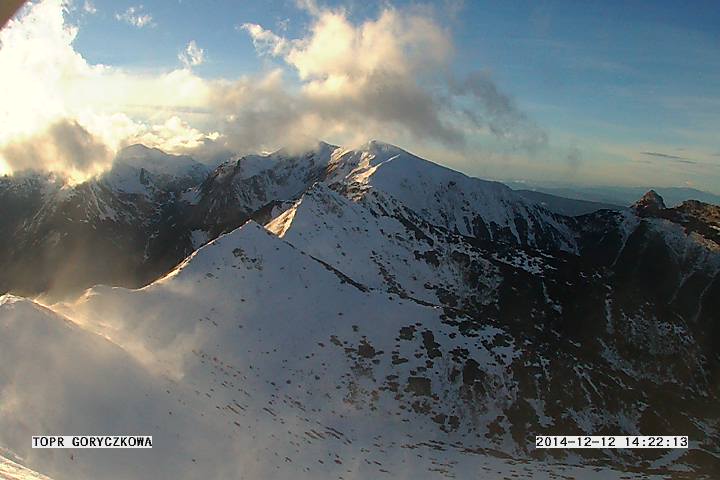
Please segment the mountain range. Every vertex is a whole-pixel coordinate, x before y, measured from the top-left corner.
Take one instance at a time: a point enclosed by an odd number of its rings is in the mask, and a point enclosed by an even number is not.
[[[645,186],[604,186],[569,184],[558,182],[541,182],[509,180],[505,183],[516,191],[538,196],[548,195],[569,199],[615,206],[628,207],[638,200],[643,194],[652,189],[661,195],[668,206],[677,206],[687,200],[697,200],[720,207],[720,195],[689,187]]]
[[[354,149],[321,143],[301,155],[287,150],[233,158],[215,168],[138,145],[122,151],[107,174],[75,186],[49,174],[23,173],[0,180],[0,243],[0,326],[0,452],[8,461],[56,478],[379,478],[384,475],[425,478],[482,476],[486,478],[717,478],[720,471],[720,207],[692,200],[668,208],[659,194],[651,190],[629,208],[592,208],[563,201],[568,214],[499,183],[470,177],[381,142],[373,141]],[[540,435],[689,435],[689,450],[536,450],[533,436]],[[30,435],[51,434],[150,434],[157,446],[150,452],[84,451],[71,454],[30,449]]]

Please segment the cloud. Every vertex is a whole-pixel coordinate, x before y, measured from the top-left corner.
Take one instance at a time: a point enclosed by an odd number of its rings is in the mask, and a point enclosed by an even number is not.
[[[467,109],[466,113],[476,125],[487,127],[491,133],[498,137],[513,141],[516,145],[530,149],[547,143],[547,134],[523,113],[518,108],[512,98],[500,91],[489,75],[483,72],[473,72],[460,81],[453,81],[451,87],[453,93],[462,96],[470,96],[476,101],[474,110]]]
[[[92,133],[75,119],[61,119],[49,125],[45,130],[26,136],[20,136],[0,146],[0,155],[9,170],[14,172],[28,170],[64,173],[70,183],[78,183],[109,169],[113,161],[115,150],[110,148],[106,139],[120,134],[122,140],[116,148],[139,143],[147,146],[160,148],[166,152],[184,153],[192,151],[218,139],[220,134],[216,132],[208,134],[194,128],[177,116],[172,116],[162,123],[151,125],[134,121],[122,113],[109,117],[105,116],[92,121],[96,133]]]
[[[445,66],[452,52],[452,44],[448,34],[431,19],[424,16],[401,12],[392,8],[384,8],[376,20],[368,20],[359,25],[353,25],[344,11],[323,10],[315,11],[316,18],[306,37],[289,41],[255,25],[245,25],[254,41],[274,45],[270,53],[283,57],[288,64],[296,69],[301,79],[311,82],[310,87],[331,86],[342,80],[357,88],[361,87],[368,77],[381,72],[405,77],[410,74]]]
[[[354,24],[344,10],[322,8],[312,1],[302,1],[297,4],[311,15],[312,21],[305,35],[291,40],[257,24],[245,23],[240,28],[250,36],[259,55],[282,60],[283,68],[269,73],[260,86],[254,86],[243,80],[215,91],[215,104],[226,106],[226,128],[245,141],[262,143],[304,132],[308,137],[339,138],[345,141],[379,137],[391,140],[404,137],[416,142],[436,142],[462,151],[469,135],[488,134],[517,147],[532,148],[547,142],[545,133],[517,108],[513,101],[499,89],[487,74],[474,74],[455,81],[449,73],[454,55],[454,47],[450,36],[426,10],[400,10],[390,7],[381,8],[376,17]],[[282,72],[288,70],[297,76],[300,85],[296,89]],[[265,128],[253,128],[259,120]]]
[[[188,44],[183,51],[178,54],[178,58],[185,67],[189,68],[200,65],[204,62],[205,58],[204,54],[204,50],[198,46],[194,40],[191,40]]]
[[[657,157],[690,163],[696,163],[696,162],[684,157],[664,153],[658,152],[654,152],[644,151],[640,153],[647,156]]]
[[[276,21],[276,27],[281,31],[287,31],[290,23],[290,19],[288,18],[284,18],[284,19]]]
[[[163,150],[171,152],[186,152],[204,145],[207,140],[213,141],[218,139],[220,135],[217,131],[209,134],[204,133],[199,130],[194,128],[177,116],[172,116],[163,123],[154,125],[147,127],[145,126],[133,136],[129,136],[126,142],[127,144],[140,143],[149,146],[161,146]]]
[[[71,5],[65,0],[46,0],[28,5],[21,16],[12,20],[0,32],[0,91],[8,92],[0,103],[0,170],[7,172],[26,164],[16,149],[27,138],[51,141],[50,147],[36,147],[42,151],[52,151],[52,126],[64,121],[75,124],[93,136],[97,142],[103,142],[110,153],[139,139],[164,150],[184,149],[218,136],[212,133],[204,134],[189,124],[190,120],[206,117],[210,84],[187,69],[156,73],[137,73],[110,66],[89,64],[74,48],[73,44],[78,32],[77,28],[67,23],[65,16]],[[34,166],[41,170],[64,167],[71,169],[74,177],[79,178],[84,162],[57,161],[40,162],[50,157],[41,154]],[[93,163],[86,171],[87,176],[93,174],[100,163]],[[5,158],[9,151],[13,159]]]
[[[296,0],[295,3],[298,8],[306,11],[310,14],[314,16],[319,16],[322,12],[318,6],[315,0]]]
[[[152,15],[144,12],[144,5],[140,5],[136,7],[131,5],[124,13],[115,13],[115,18],[119,21],[123,21],[138,28],[148,27],[153,28],[158,25],[153,20]]]
[[[83,4],[83,11],[89,14],[93,14],[97,13],[97,9],[93,1],[91,0],[85,0]]]
[[[439,98],[432,93],[430,88],[422,85],[423,77],[437,68],[444,68],[453,48],[447,34],[429,19],[414,15],[405,15],[393,9],[384,9],[376,19],[354,26],[343,11],[321,10],[313,3],[306,3],[305,8],[316,17],[306,37],[293,40],[287,40],[257,25],[244,25],[260,54],[279,57],[296,72],[302,82],[300,93],[289,98],[300,118],[296,122],[306,125],[334,125],[338,130],[366,132],[386,132],[394,130],[404,130],[417,137],[436,138],[445,144],[462,144],[462,136],[443,115],[444,108]]]
[[[28,137],[15,140],[3,146],[0,150],[5,160],[13,171],[31,170],[63,171],[72,179],[78,177],[83,178],[89,174],[101,172],[108,167],[112,159],[112,154],[105,144],[99,141],[76,121],[70,120],[61,120],[49,126],[45,131]]]
[[[420,149],[442,147],[448,152],[465,152],[470,140],[491,138],[494,144],[531,150],[546,143],[546,135],[485,72],[459,77],[451,75],[455,49],[449,32],[441,26],[429,9],[383,7],[372,17],[354,23],[343,9],[327,9],[307,0],[299,5],[311,16],[308,28],[295,39],[253,23],[237,27],[251,38],[259,56],[269,60],[269,67],[259,74],[231,79],[209,79],[198,76],[191,68],[203,64],[206,52],[191,40],[178,55],[182,68],[164,72],[137,72],[106,65],[91,64],[73,48],[78,29],[65,20],[70,0],[43,0],[29,5],[21,16],[0,32],[0,91],[17,92],[0,102],[0,168],[12,169],[20,164],[17,153],[12,161],[3,158],[3,146],[24,138],[48,139],[47,129],[61,121],[74,122],[113,152],[129,143],[139,142],[174,153],[212,154],[223,150],[242,152],[274,149],[282,146],[299,147],[324,139],[341,144],[359,143],[374,137]],[[116,16],[137,26],[149,26],[153,21],[136,19],[148,14],[140,5]],[[66,165],[79,175],[80,165],[57,161],[48,165]]]
[[[579,166],[582,162],[582,155],[580,149],[576,146],[572,146],[566,157],[566,160],[568,164],[575,167]]]
[[[254,45],[259,53],[277,56],[281,55],[289,49],[289,42],[271,31],[265,29],[259,25],[255,24],[245,23],[236,29],[247,31],[251,37]]]

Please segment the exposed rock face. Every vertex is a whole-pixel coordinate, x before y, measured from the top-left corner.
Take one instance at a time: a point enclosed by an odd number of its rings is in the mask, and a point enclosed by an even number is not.
[[[650,190],[641,197],[632,207],[636,213],[641,216],[649,216],[656,215],[666,208],[663,198],[653,190]]]

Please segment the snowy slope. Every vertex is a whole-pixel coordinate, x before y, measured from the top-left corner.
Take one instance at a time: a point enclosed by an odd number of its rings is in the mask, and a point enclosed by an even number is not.
[[[372,141],[357,150],[335,151],[331,165],[332,173],[327,182],[341,182],[346,184],[350,195],[356,198],[369,190],[378,190],[396,199],[431,223],[461,234],[485,239],[510,241],[514,243],[546,249],[558,249],[572,251],[576,249],[570,230],[561,219],[540,206],[528,201],[503,184],[477,179],[420,158],[394,146],[376,141]]]
[[[435,228],[396,202],[386,201],[381,208],[368,208],[368,204],[353,202],[321,183],[317,183],[292,207],[267,225],[269,230],[303,251],[329,264],[358,281],[372,288],[389,291],[403,296],[438,305],[443,304],[447,296],[452,295],[468,300],[471,296],[476,302],[487,303],[494,301],[497,287],[501,280],[498,269],[463,237]]]
[[[437,413],[450,413],[453,408],[464,408],[458,396],[459,378],[448,382],[447,360],[435,365],[432,359],[437,357],[433,343],[420,335],[427,328],[427,337],[447,338],[456,329],[444,320],[443,310],[418,305],[381,292],[374,292],[271,235],[257,224],[249,223],[231,234],[223,236],[203,247],[167,277],[139,291],[99,288],[89,291],[83,299],[68,310],[86,321],[103,311],[103,323],[98,329],[125,344],[132,338],[143,338],[145,343],[136,347],[138,352],[151,352],[168,364],[169,371],[178,366],[172,362],[181,354],[188,362],[192,358],[190,349],[218,358],[231,365],[244,366],[252,358],[258,359],[252,371],[258,382],[255,389],[268,388],[267,382],[274,380],[278,383],[272,390],[315,408],[321,408],[314,398],[323,397],[323,402],[342,410],[358,410],[354,415],[368,415],[367,410],[376,410],[382,419],[378,425],[408,416],[417,420],[415,415],[401,412],[393,399],[396,395],[421,402],[428,410],[421,418],[428,429],[433,408],[441,408]],[[504,337],[502,331],[489,326],[472,339],[460,338],[443,340],[448,349],[472,347],[488,376],[498,379],[497,401],[503,401],[502,384],[508,380],[503,367],[513,355],[512,346],[504,342],[497,352],[490,351],[496,336]],[[421,386],[438,383],[442,396],[407,394],[412,375],[422,375]],[[341,419],[337,429],[351,435]],[[335,421],[324,406],[322,416]],[[186,379],[190,373],[186,368],[182,374]],[[319,374],[323,381],[312,381]],[[465,361],[460,354],[460,369]],[[290,282],[284,277],[296,275]]]
[[[528,461],[510,462],[495,457],[491,448],[512,448],[510,437],[489,441],[483,434],[508,396],[513,380],[507,365],[517,353],[511,339],[500,329],[489,325],[470,336],[458,335],[458,326],[438,308],[421,306],[386,293],[372,292],[327,265],[320,263],[252,222],[204,246],[168,276],[141,290],[95,287],[74,304],[62,307],[87,328],[111,337],[145,365],[153,365],[194,390],[198,399],[208,404],[205,413],[233,427],[232,441],[243,446],[242,471],[247,478],[327,478],[350,474],[367,479],[385,473],[403,478],[436,478],[440,475],[466,477],[486,470],[492,479],[514,474],[523,479],[564,469]],[[484,397],[482,409],[467,401],[468,395]],[[620,473],[597,471],[598,478],[616,478]],[[481,378],[494,386],[490,391],[474,384]]]
[[[717,278],[720,258],[715,247],[701,243],[696,234],[685,235],[681,226],[654,219],[641,220],[629,212],[619,213],[607,212],[602,225],[615,225],[601,235],[604,240],[618,234],[618,245],[609,261],[622,276],[606,276],[606,265],[594,265],[592,252],[588,253],[589,265],[570,255],[553,256],[515,247],[503,249],[496,243],[478,243],[429,224],[404,206],[373,191],[356,204],[318,182],[294,206],[267,225],[268,229],[293,245],[368,286],[415,300],[459,310],[471,317],[461,331],[480,325],[498,325],[511,335],[514,343],[527,345],[507,369],[523,381],[511,389],[512,396],[522,396],[495,413],[497,417],[523,418],[528,432],[541,432],[550,424],[563,425],[563,432],[578,429],[589,432],[603,430],[634,432],[649,428],[648,419],[665,417],[669,403],[653,392],[657,387],[669,395],[668,381],[679,398],[711,394],[702,376],[713,370],[705,363],[693,335],[704,338],[702,325],[693,325],[663,312],[654,313],[648,306],[664,298],[698,306],[704,291],[696,282]],[[641,292],[629,300],[623,293],[632,285],[645,283],[623,270],[660,259],[657,253],[642,246],[659,235],[660,251],[668,254],[673,266],[651,274],[669,284],[670,290],[656,299],[648,298]],[[712,414],[698,407],[696,421],[701,431],[713,432]],[[523,427],[499,424],[495,431],[523,431]],[[654,361],[641,360],[634,352],[640,349],[654,356]],[[641,397],[645,405],[643,415],[633,411]],[[660,422],[651,428],[671,431],[674,427]],[[718,433],[702,435],[708,447]],[[650,291],[662,285],[657,280],[650,284]],[[568,393],[556,391],[561,383]],[[716,354],[709,346],[708,357]],[[663,360],[670,354],[676,361]],[[522,435],[513,439],[522,444]],[[649,379],[655,387],[643,383]],[[626,392],[638,390],[638,396]],[[553,405],[564,405],[558,411]]]
[[[0,480],[53,480],[46,476],[33,471],[9,459],[5,458],[0,455]]]
[[[56,479],[85,478],[135,479],[142,478],[200,478],[205,471],[212,478],[222,472],[212,463],[233,455],[232,446],[215,445],[217,437],[228,434],[211,419],[201,415],[205,406],[190,404],[177,408],[192,399],[186,386],[153,372],[106,338],[88,332],[69,320],[29,300],[6,295],[0,298],[0,413],[0,451],[10,451],[25,464]],[[153,435],[153,450],[39,450],[30,448],[32,435],[78,435]],[[191,460],[197,454],[202,464]]]
[[[91,425],[114,428],[96,406],[122,412],[150,411],[157,438],[181,435],[153,453],[154,465],[136,461],[138,469],[151,469],[152,478],[373,478],[386,474],[403,478],[471,477],[481,472],[489,478],[556,476],[618,478],[622,473],[592,469],[598,465],[678,476],[681,470],[718,474],[720,431],[719,389],[712,380],[720,361],[715,313],[720,307],[720,250],[714,234],[719,212],[694,203],[679,210],[658,208],[649,213],[603,211],[571,219],[551,214],[498,184],[466,177],[376,141],[355,150],[322,145],[311,153],[244,157],[222,165],[197,188],[160,208],[162,221],[152,235],[158,247],[141,252],[149,259],[170,252],[170,261],[188,248],[199,248],[167,275],[139,290],[97,286],[76,301],[52,306],[73,322],[29,301],[5,296],[0,311],[8,335],[0,338],[0,386],[17,385],[18,405],[31,405],[41,385],[47,383],[74,402],[59,401],[55,409],[37,403],[43,428]],[[689,434],[690,452],[538,452],[531,449],[534,434],[548,433]],[[29,467],[57,478],[94,478],[98,472],[122,469],[105,455],[84,455],[71,461],[47,452],[30,452],[15,415],[0,415],[0,446],[18,454]],[[117,241],[125,218],[150,218],[111,202],[98,185],[75,188],[67,198],[76,199],[47,218],[68,218],[74,226],[112,207],[117,212],[90,226],[112,225],[100,237]],[[130,365],[118,380],[123,407],[116,407],[104,393],[112,364]],[[46,351],[76,352],[85,367],[77,372],[64,363],[70,354],[35,355],[22,345],[46,346],[50,337],[59,341]],[[27,378],[46,378],[35,361],[56,367],[50,382],[21,382],[7,365],[27,365]],[[537,460],[594,465],[573,470]],[[235,230],[251,216],[267,223],[267,230],[252,220]],[[54,239],[40,228],[34,238]],[[183,434],[193,436],[193,445],[182,444]],[[73,419],[86,410],[86,425]],[[69,394],[60,387],[79,384]]]

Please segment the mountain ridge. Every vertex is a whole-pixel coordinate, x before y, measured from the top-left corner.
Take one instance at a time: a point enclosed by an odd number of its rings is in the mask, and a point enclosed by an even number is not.
[[[177,468],[234,470],[232,450],[258,452],[242,459],[258,476],[313,477],[354,473],[367,477],[389,472],[402,476],[471,475],[481,465],[527,477],[564,462],[582,469],[613,468],[612,479],[628,474],[711,478],[719,472],[720,338],[715,314],[720,306],[720,211],[695,201],[667,209],[652,193],[637,209],[597,211],[572,217],[555,214],[499,184],[474,179],[424,161],[399,148],[374,142],[361,151],[326,146],[297,156],[281,150],[270,155],[268,168],[257,166],[263,157],[238,157],[187,190],[166,192],[172,203],[151,207],[151,216],[136,216],[122,205],[146,205],[147,195],[122,194],[95,183],[79,187],[74,194],[90,200],[76,205],[78,219],[96,218],[111,231],[122,231],[126,215],[156,237],[153,246],[167,255],[166,268],[139,288],[95,286],[76,299],[53,304],[42,312],[67,316],[94,338],[110,337],[138,366],[138,378],[153,378],[172,393],[173,407],[153,396],[153,407],[196,422],[202,443],[228,437],[227,450],[190,462],[186,457]],[[533,449],[535,434],[675,434],[689,434],[692,447],[686,451],[548,451]],[[35,457],[54,477],[70,478],[70,466]],[[0,442],[24,452],[21,437],[4,436],[0,428]],[[7,348],[6,366],[30,358]],[[163,412],[158,435],[167,435],[173,424]],[[106,468],[104,460],[85,457],[86,469]],[[159,261],[147,242],[137,253]],[[503,458],[528,463],[529,467],[508,467]],[[0,321],[16,318],[2,303]],[[418,460],[389,452],[419,452]],[[146,400],[132,397],[130,405],[145,405]],[[27,338],[44,341],[32,330]],[[108,204],[118,213],[107,217]]]

